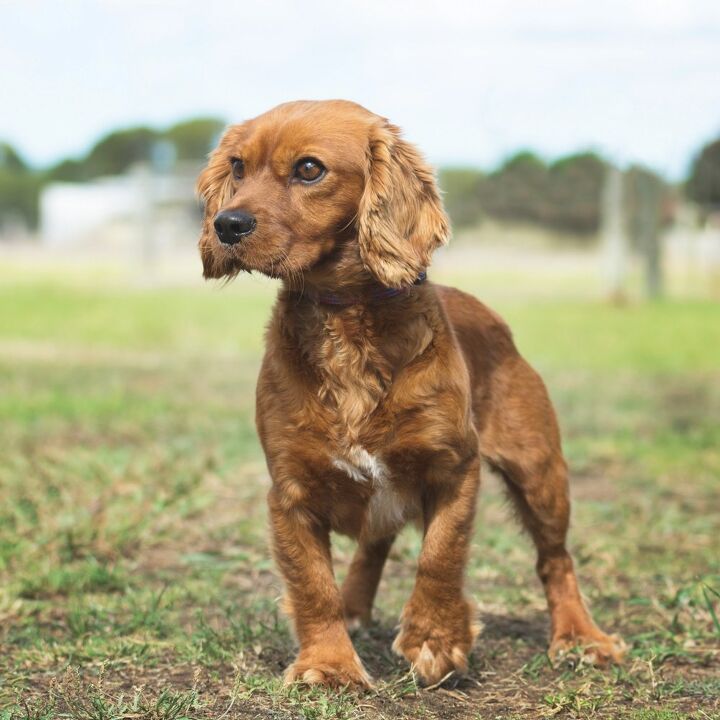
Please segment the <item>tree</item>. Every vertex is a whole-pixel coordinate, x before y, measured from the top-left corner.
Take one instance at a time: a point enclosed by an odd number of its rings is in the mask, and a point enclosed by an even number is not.
[[[172,166],[175,160],[203,161],[214,145],[225,124],[217,118],[207,117],[180,122],[164,131],[142,126],[113,131],[100,139],[85,156],[77,159],[65,159],[46,170],[37,172],[29,168],[17,151],[7,143],[0,142],[0,222],[8,218],[21,218],[31,227],[37,223],[39,194],[43,186],[49,182],[84,182],[100,176],[123,174],[134,164],[142,162],[157,162],[160,156],[164,156],[168,166]]]
[[[549,225],[565,231],[583,234],[592,234],[597,232],[600,226],[601,200],[607,168],[607,163],[594,153],[588,152],[568,156],[557,161],[550,166],[548,176],[549,185],[547,203],[543,213],[545,222]]]
[[[16,150],[7,143],[0,142],[0,223],[10,219],[22,219],[30,226],[34,226],[37,222],[38,216],[38,200],[41,184],[40,178],[28,166]]]
[[[164,131],[160,131],[143,126],[114,131],[100,139],[83,159],[66,159],[49,169],[46,174],[47,180],[66,182],[83,182],[100,176],[121,174],[137,163],[154,161],[158,150],[163,143],[170,143],[174,154],[172,160],[204,160],[214,145],[224,125],[222,121],[216,118],[200,118],[181,122]]]
[[[0,142],[0,170],[8,172],[26,172],[28,169],[27,165],[15,149],[9,144],[4,142]]]
[[[217,118],[199,118],[178,123],[164,132],[163,137],[175,146],[177,160],[204,160],[215,145],[221,132],[225,125],[223,121]]]
[[[455,227],[465,227],[474,225],[480,220],[482,215],[479,194],[479,187],[484,177],[480,171],[469,168],[443,168],[439,174],[439,184],[444,194],[444,203],[447,211]]]
[[[502,219],[542,222],[543,218],[542,208],[547,194],[547,168],[543,160],[531,152],[523,151],[512,156],[497,170],[488,176],[487,180],[480,189],[480,198],[483,208],[489,215]]]
[[[65,159],[48,169],[45,175],[48,182],[78,182],[85,179],[85,169],[82,161],[71,159]]]
[[[153,145],[160,139],[160,133],[153,129],[145,127],[136,127],[113,132],[104,137],[95,145],[82,163],[83,167],[83,179],[89,179],[100,176],[121,174],[138,162],[150,162]]]
[[[690,198],[703,208],[706,212],[711,210],[720,208],[720,138],[704,146],[692,164],[690,175],[687,184],[687,192]]]
[[[555,229],[562,232],[591,238],[599,230],[603,188],[607,165],[603,159],[591,152],[579,153],[562,158],[549,166],[538,156],[527,150],[509,157],[498,169],[486,177],[478,171],[466,169],[445,169],[440,174],[441,187],[447,192],[445,202],[453,222],[460,226],[472,224],[485,215],[503,220],[524,221]]]

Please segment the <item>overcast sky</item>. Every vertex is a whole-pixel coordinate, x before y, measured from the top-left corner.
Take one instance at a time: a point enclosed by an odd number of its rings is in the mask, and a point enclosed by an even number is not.
[[[591,147],[622,162],[641,161],[673,177],[683,176],[692,155],[702,143],[720,134],[720,0],[606,0],[598,2],[555,0],[442,0],[438,2],[391,0],[265,0],[142,1],[132,0],[0,0],[0,138],[15,144],[28,160],[38,165],[85,152],[99,136],[113,128],[140,123],[163,126],[196,114],[213,114],[235,122],[289,99],[342,97],[358,101],[402,126],[433,162],[490,165],[519,148],[533,148],[548,158]]]

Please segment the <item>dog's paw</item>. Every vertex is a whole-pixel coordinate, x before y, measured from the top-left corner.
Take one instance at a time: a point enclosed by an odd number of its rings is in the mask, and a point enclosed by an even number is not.
[[[589,632],[581,634],[565,634],[552,639],[548,652],[551,661],[555,664],[571,657],[576,652],[580,662],[591,664],[597,667],[606,667],[614,663],[621,664],[628,647],[620,636],[615,634],[608,635],[596,628]]]
[[[349,633],[353,633],[364,627],[368,627],[371,624],[369,619],[357,614],[346,614],[344,618],[346,627]]]
[[[430,637],[420,645],[406,641],[401,633],[393,644],[393,650],[407,659],[423,684],[432,685],[437,683],[452,673],[463,674],[467,668],[467,651],[460,645],[453,645],[443,640]]]
[[[337,688],[348,687],[362,689],[371,687],[372,681],[356,653],[346,657],[334,654],[332,649],[324,648],[319,650],[311,649],[301,652],[297,659],[287,669],[284,676],[284,683],[288,685],[297,682],[309,685],[320,685]]]
[[[455,613],[447,614],[447,607],[443,613],[427,612],[420,614],[410,606],[406,607],[402,615],[400,631],[393,644],[393,651],[407,659],[424,685],[434,685],[451,673],[463,674],[467,669],[467,657],[478,630],[472,623],[472,606],[464,600],[460,602]]]
[[[346,628],[349,632],[353,632],[363,628],[369,628],[372,624],[372,609],[352,604],[346,602],[344,605],[344,620]]]
[[[355,598],[345,596],[343,599],[343,610],[345,626],[350,633],[361,628],[370,626],[372,615],[372,608],[367,606]]]

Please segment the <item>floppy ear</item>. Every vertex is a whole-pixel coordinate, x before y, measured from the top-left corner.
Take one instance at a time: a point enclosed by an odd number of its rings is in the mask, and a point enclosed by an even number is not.
[[[371,129],[367,156],[368,166],[365,188],[359,205],[358,218],[358,239],[361,258],[367,270],[384,285],[395,288],[411,285],[429,264],[433,250],[449,241],[449,222],[442,205],[432,170],[414,146],[401,139],[399,128],[384,121]]]
[[[203,274],[206,279],[222,277],[228,273],[221,259],[217,259],[212,249],[215,242],[214,218],[219,211],[230,199],[232,195],[232,176],[228,155],[224,146],[235,128],[230,128],[223,137],[218,146],[209,156],[208,164],[198,177],[196,190],[204,205],[204,211],[201,234],[198,244],[203,265]]]

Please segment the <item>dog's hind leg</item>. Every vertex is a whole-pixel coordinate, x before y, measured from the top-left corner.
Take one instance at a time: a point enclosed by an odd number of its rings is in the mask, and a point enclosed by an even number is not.
[[[394,536],[373,541],[360,540],[344,582],[342,586],[342,592],[345,620],[349,629],[354,629],[361,625],[366,626],[370,624],[373,604],[377,589],[385,562],[394,540]]]
[[[582,646],[588,658],[599,665],[621,661],[625,648],[624,643],[618,637],[605,634],[594,623],[580,593],[572,561],[566,547],[570,510],[566,463],[562,455],[557,421],[543,382],[531,367],[517,357],[510,366],[502,370],[493,380],[501,386],[495,390],[503,399],[502,405],[485,423],[480,439],[482,452],[491,464],[500,470],[521,520],[534,541],[538,553],[537,572],[543,584],[551,616],[551,639],[549,651],[551,657],[574,646]]]

